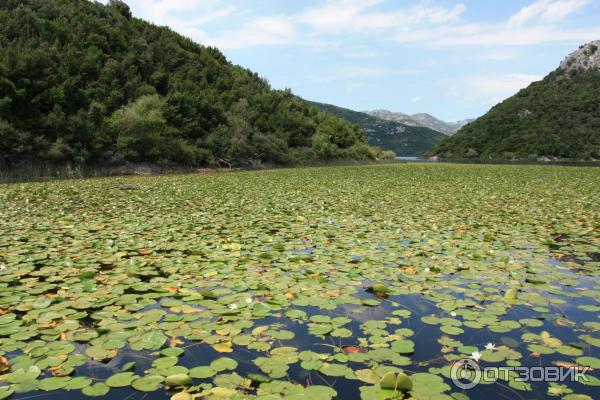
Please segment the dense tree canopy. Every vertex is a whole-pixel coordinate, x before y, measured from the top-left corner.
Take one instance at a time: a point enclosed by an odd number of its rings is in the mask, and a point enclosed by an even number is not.
[[[372,159],[373,155],[360,128],[319,112],[289,91],[273,91],[265,80],[249,70],[233,65],[215,48],[204,47],[169,30],[132,17],[129,7],[123,1],[111,0],[107,6],[82,0],[3,0],[0,4],[0,155],[0,164],[10,165],[27,160],[35,162],[69,162],[95,164],[108,162],[141,161],[195,165],[219,164],[251,165],[263,162],[283,164],[306,160],[348,157]]]
[[[600,70],[596,69],[566,71],[559,68],[542,80],[531,85],[493,108],[484,116],[463,128],[452,137],[438,144],[429,154],[449,158],[521,158],[554,157],[566,159],[600,159]]]

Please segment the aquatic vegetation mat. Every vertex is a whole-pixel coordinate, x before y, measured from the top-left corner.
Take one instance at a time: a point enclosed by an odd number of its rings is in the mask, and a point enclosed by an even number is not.
[[[0,186],[0,399],[75,399],[91,397],[115,399],[351,399],[376,400],[411,398],[419,399],[560,398],[568,400],[592,399],[598,392],[600,360],[600,169],[590,168],[410,164],[375,166],[297,169],[198,175],[80,180]],[[521,382],[512,374],[465,391],[451,381],[452,364],[467,358],[483,366],[558,366],[586,371],[586,380],[555,382]]]

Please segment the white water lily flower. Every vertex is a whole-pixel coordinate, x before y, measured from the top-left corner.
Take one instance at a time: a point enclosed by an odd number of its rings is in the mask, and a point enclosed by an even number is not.
[[[237,304],[234,303],[229,306],[229,307],[231,310],[235,310],[239,308],[238,307]]]
[[[6,270],[7,268],[5,264],[0,264],[0,271]]]
[[[480,360],[482,355],[478,351],[474,351],[476,352],[471,353],[471,358],[477,362]]]
[[[250,297],[245,300],[247,304],[250,304],[254,302],[254,299],[251,297]]]
[[[485,346],[486,350],[494,351],[496,349],[496,345],[492,343],[489,343]]]
[[[426,268],[425,267],[424,272],[429,273],[430,272],[430,268]]]
[[[457,315],[457,313],[456,312],[452,312],[449,314],[453,317],[456,317]]]

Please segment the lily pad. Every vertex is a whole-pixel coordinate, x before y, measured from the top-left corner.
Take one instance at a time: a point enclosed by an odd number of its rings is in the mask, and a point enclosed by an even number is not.
[[[131,386],[135,389],[142,392],[152,392],[158,390],[165,379],[164,377],[155,375],[148,375],[146,376],[137,378],[131,382]]]
[[[134,373],[130,372],[122,372],[111,376],[105,382],[106,385],[110,387],[125,387],[130,385],[134,379],[138,378]]]

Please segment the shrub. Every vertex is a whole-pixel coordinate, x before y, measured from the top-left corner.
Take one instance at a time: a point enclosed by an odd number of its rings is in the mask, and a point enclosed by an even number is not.
[[[346,157],[355,160],[359,160],[363,161],[375,159],[374,155],[368,145],[361,143],[356,143],[346,151]]]
[[[55,162],[59,162],[66,161],[72,158],[74,151],[62,138],[58,138],[50,147],[48,151],[47,156],[49,160]]]
[[[120,0],[110,0],[109,3],[109,7],[113,8],[114,9],[120,14],[128,19],[132,18],[132,14],[130,8],[126,3]]]
[[[20,131],[15,128],[9,123],[1,119],[0,120],[0,164],[10,164],[15,161],[23,154],[31,150],[30,141],[30,136],[28,133]]]
[[[161,162],[169,157],[172,144],[168,134],[169,130],[166,120],[163,116],[164,99],[157,95],[143,96],[116,111],[109,120],[109,124],[116,136],[117,149],[123,154],[128,161],[148,161]]]

